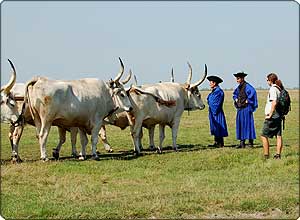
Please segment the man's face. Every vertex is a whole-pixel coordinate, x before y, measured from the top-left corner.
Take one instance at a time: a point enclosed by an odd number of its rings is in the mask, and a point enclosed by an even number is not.
[[[236,79],[237,83],[242,84],[240,83],[244,82],[244,77],[236,77]]]
[[[217,83],[213,81],[209,81],[211,82],[209,83],[210,85],[211,90],[212,89],[216,87],[217,85]]]

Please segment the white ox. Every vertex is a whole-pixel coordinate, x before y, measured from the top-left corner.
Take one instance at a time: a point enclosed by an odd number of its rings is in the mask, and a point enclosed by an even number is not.
[[[23,119],[23,123],[16,126],[11,124],[10,128],[9,137],[12,149],[12,162],[20,162],[22,161],[19,155],[18,150],[19,141],[20,141],[25,124],[29,124],[35,126],[28,106],[26,104]],[[71,154],[72,157],[77,157],[76,143],[77,141],[78,127],[63,128],[58,126],[58,130],[59,138],[57,146],[53,150],[53,157],[58,160],[59,156],[59,153],[62,146],[66,140],[66,131],[70,131],[70,137],[72,149]],[[16,83],[11,90],[11,92],[16,102],[18,107],[18,111],[20,112],[24,102],[25,89],[26,85],[23,83]],[[104,143],[105,150],[112,153],[112,149],[109,144],[105,144],[107,143],[106,137],[105,126],[103,125],[100,130],[99,135]],[[130,72],[126,79],[122,81],[123,86],[130,80],[132,73]]]
[[[98,140],[98,134],[103,122],[104,118],[119,108],[128,112],[132,110],[132,106],[123,87],[119,81],[124,71],[124,67],[120,57],[119,59],[122,67],[121,71],[115,79],[106,83],[101,80],[88,78],[79,80],[64,81],[56,80],[50,80],[46,78],[40,78],[34,79],[27,83],[25,94],[25,103],[28,103],[31,114],[35,124],[39,141],[42,160],[47,160],[46,147],[47,138],[52,124],[63,127],[80,127],[80,132],[82,148],[81,156],[85,157],[87,138],[86,133],[91,134],[92,150],[92,155],[95,160],[100,159],[96,153],[96,147]]]
[[[197,82],[191,85],[192,70],[191,65],[188,63],[190,71],[187,82],[183,84],[168,82],[159,83],[151,85],[145,85],[140,88],[132,87],[129,97],[133,107],[133,111],[129,114],[131,118],[133,126],[131,126],[131,133],[133,138],[134,146],[136,153],[140,154],[140,136],[142,125],[148,128],[152,128],[158,123],[160,127],[160,139],[158,148],[158,152],[161,153],[162,149],[162,143],[165,137],[165,125],[171,126],[172,132],[173,149],[177,151],[177,146],[176,142],[178,129],[181,117],[184,110],[188,110],[190,111],[198,109],[203,110],[205,107],[201,98],[201,95],[197,87],[204,81],[207,74],[207,67],[205,64],[205,69],[204,76]]]
[[[8,83],[5,85],[1,87],[1,122],[15,124],[17,121],[19,117],[19,114],[17,104],[12,93],[11,94],[11,89],[12,89],[16,81],[16,73],[15,68],[12,62],[8,59],[9,62],[12,69],[13,70],[12,75]]]
[[[122,130],[126,129],[126,128],[132,124],[129,123],[131,123],[128,118],[128,114],[126,112],[122,112],[120,113],[114,114],[110,117],[109,117],[104,120],[105,124],[108,124],[113,125],[118,127]],[[145,124],[141,125],[146,128],[147,128],[149,137],[149,149],[153,150],[154,149],[155,149],[154,137],[155,125],[151,126],[150,127]],[[107,139],[106,131],[105,126],[102,126],[99,135],[104,145],[105,149],[110,149],[107,151],[111,152],[112,148]],[[139,141],[139,148],[143,150],[142,142],[141,140],[143,136],[143,130],[141,129]],[[173,69],[172,67],[171,73],[171,77],[170,82],[174,82],[174,76]],[[137,80],[135,74],[134,76],[134,80],[135,84],[133,85],[140,87],[140,88],[143,86],[138,86]],[[127,95],[130,96],[130,89],[127,90]],[[130,76],[132,74],[131,70],[130,72]],[[124,81],[123,84],[125,84]]]

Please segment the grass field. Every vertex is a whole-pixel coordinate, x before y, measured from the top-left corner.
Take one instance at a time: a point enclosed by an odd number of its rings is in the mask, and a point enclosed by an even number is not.
[[[58,161],[51,160],[45,163],[39,161],[40,154],[34,128],[28,125],[25,129],[20,145],[20,155],[24,162],[20,164],[10,164],[10,145],[7,137],[8,125],[1,124],[1,215],[6,219],[80,219],[121,218],[130,219],[134,218],[161,219],[225,218],[250,219],[297,219],[299,215],[299,90],[291,90],[290,94],[292,98],[292,110],[287,117],[285,129],[283,135],[284,146],[281,160],[264,160],[262,146],[259,136],[263,123],[264,107],[268,90],[258,90],[259,107],[255,113],[255,121],[257,136],[254,149],[236,149],[232,147],[239,142],[235,139],[235,110],[233,106],[231,97],[232,91],[226,91],[224,107],[230,137],[225,138],[225,148],[208,148],[208,144],[213,144],[213,138],[209,132],[208,109],[189,113],[185,112],[182,118],[177,141],[179,145],[179,152],[172,152],[171,147],[171,134],[170,129],[166,129],[166,138],[164,144],[164,153],[160,155],[147,150],[139,157],[134,157],[132,144],[129,134],[129,129],[122,131],[118,128],[111,126],[107,127],[108,138],[114,149],[114,153],[105,153],[101,142],[97,149],[101,152],[100,161],[87,160],[79,161],[70,157],[71,151],[69,138],[62,148],[61,155],[62,159]],[[57,128],[52,127],[48,142],[47,152],[50,157],[52,149],[57,143]],[[144,131],[143,145],[147,149],[148,143],[147,132]],[[271,139],[271,154],[275,154],[275,139]],[[209,91],[201,91],[202,97],[205,101]],[[155,134],[156,145],[158,142],[158,128]]]

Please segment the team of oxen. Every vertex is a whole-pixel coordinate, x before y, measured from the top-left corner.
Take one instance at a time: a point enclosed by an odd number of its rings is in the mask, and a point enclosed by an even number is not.
[[[154,127],[159,124],[159,144],[156,150],[161,154],[163,141],[165,137],[165,126],[168,125],[172,130],[173,149],[177,150],[176,141],[180,120],[184,110],[201,110],[205,108],[198,87],[205,79],[207,74],[206,64],[204,73],[200,80],[193,84],[191,83],[192,75],[192,66],[188,63],[189,70],[187,81],[182,84],[174,82],[173,73],[171,82],[163,82],[146,85],[132,85],[125,90],[124,85],[129,81],[132,75],[131,70],[125,80],[120,81],[124,71],[123,61],[119,58],[121,69],[115,78],[105,82],[99,79],[87,78],[76,80],[52,80],[45,77],[35,77],[25,84],[16,83],[16,71],[12,62],[8,60],[12,70],[12,75],[8,83],[1,87],[1,122],[10,124],[9,137],[12,149],[12,162],[21,162],[18,150],[19,143],[25,124],[35,125],[40,148],[41,158],[44,161],[48,160],[46,149],[47,140],[51,126],[57,126],[59,133],[59,143],[53,150],[53,157],[58,159],[61,147],[66,139],[66,130],[71,132],[72,156],[78,156],[76,149],[76,137],[78,132],[80,136],[81,148],[79,159],[84,160],[86,156],[86,147],[88,143],[87,135],[91,135],[92,158],[98,160],[99,158],[96,147],[99,135],[107,151],[111,153],[112,149],[107,140],[105,125],[110,124],[124,129],[129,126],[135,153],[140,154],[142,147],[141,141],[142,137],[142,126],[149,130],[149,148],[155,149],[154,140]]]

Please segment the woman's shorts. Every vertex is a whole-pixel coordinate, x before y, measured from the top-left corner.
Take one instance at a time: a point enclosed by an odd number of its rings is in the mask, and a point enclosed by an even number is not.
[[[281,123],[282,119],[279,117],[277,118],[265,119],[261,135],[265,137],[272,138],[274,137],[272,136],[281,136],[282,134],[282,130]]]

